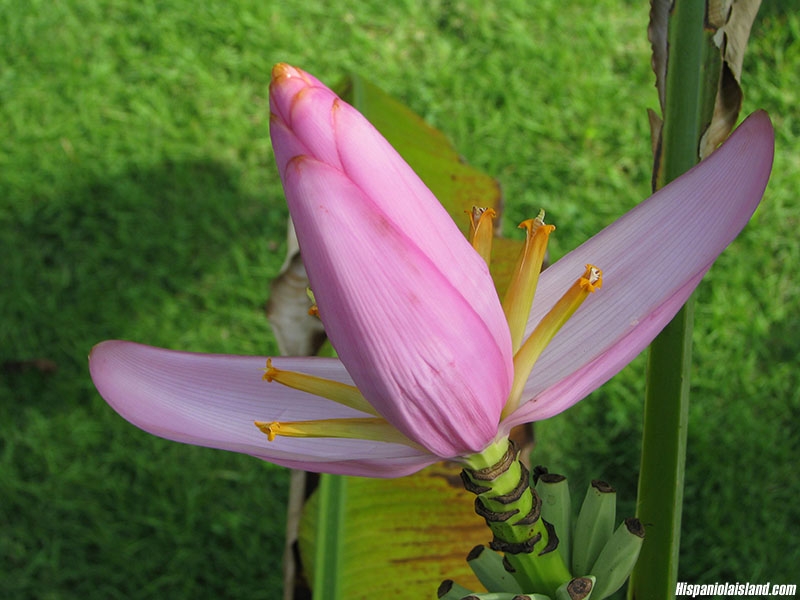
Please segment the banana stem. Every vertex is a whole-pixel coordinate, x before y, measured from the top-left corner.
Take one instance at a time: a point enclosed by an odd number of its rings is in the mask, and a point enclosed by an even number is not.
[[[637,515],[644,523],[652,523],[628,588],[628,600],[666,600],[673,597],[677,579],[688,419],[691,340],[694,301],[692,297],[674,319],[651,344],[647,370],[647,387],[645,400],[641,464],[638,490]],[[713,104],[706,99],[714,96],[719,78],[719,57],[709,50],[709,40],[704,29],[707,2],[692,0],[674,0],[668,26],[668,54],[661,152],[654,177],[655,187],[660,188],[699,162],[699,144],[703,129],[710,121]]]
[[[476,513],[485,519],[494,536],[489,548],[504,553],[504,566],[525,590],[545,594],[552,597],[560,586],[572,578],[570,572],[558,550],[558,538],[552,525],[541,518],[541,500],[530,485],[528,469],[519,461],[515,445],[509,441],[505,452],[496,464],[480,469],[465,468],[462,472],[462,480],[467,490],[477,495],[475,506]]]

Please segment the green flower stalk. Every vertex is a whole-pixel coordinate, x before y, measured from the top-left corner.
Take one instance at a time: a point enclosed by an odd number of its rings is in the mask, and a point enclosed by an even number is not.
[[[466,489],[477,495],[475,506],[476,512],[485,519],[494,536],[489,548],[504,553],[506,567],[523,589],[553,595],[562,584],[571,579],[570,571],[558,549],[559,540],[553,526],[541,517],[542,503],[535,489],[531,488],[528,470],[518,458],[514,442],[507,442],[504,454],[497,463],[481,468],[467,468],[462,471],[462,479]]]

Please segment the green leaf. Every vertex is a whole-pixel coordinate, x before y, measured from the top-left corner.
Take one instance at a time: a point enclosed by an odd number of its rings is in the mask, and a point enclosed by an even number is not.
[[[452,463],[441,463],[407,477],[389,480],[322,475],[320,486],[306,506],[299,532],[301,558],[307,575],[313,572],[314,599],[345,598],[349,600],[398,597],[431,598],[442,581],[450,578],[471,589],[482,589],[466,560],[467,551],[487,539],[487,531],[483,522],[474,512],[472,498],[464,491],[459,474],[462,468]],[[340,481],[339,498],[330,496],[332,482]],[[335,586],[329,577],[335,575]]]

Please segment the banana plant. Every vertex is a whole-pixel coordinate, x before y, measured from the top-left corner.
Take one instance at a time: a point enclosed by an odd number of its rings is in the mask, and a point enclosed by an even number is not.
[[[384,478],[405,476],[444,460],[459,463],[463,485],[478,497],[474,506],[492,530],[491,549],[502,553],[516,583],[527,593],[561,597],[593,582],[591,577],[573,573],[558,548],[557,533],[541,514],[541,502],[508,436],[514,426],[547,418],[568,408],[611,377],[644,348],[679,309],[716,258],[746,224],[761,199],[771,169],[773,132],[765,113],[753,114],[722,147],[695,169],[671,183],[539,275],[550,228],[540,213],[525,226],[527,238],[501,302],[486,262],[492,258],[491,210],[473,210],[467,238],[417,174],[359,112],[310,74],[282,63],[274,68],[271,89],[271,132],[277,162],[319,316],[338,358],[222,356],[187,353],[123,341],[104,341],[90,355],[90,373],[99,392],[121,415],[142,429],[178,441],[242,452],[289,467],[319,472]],[[591,568],[604,556],[602,548]]]

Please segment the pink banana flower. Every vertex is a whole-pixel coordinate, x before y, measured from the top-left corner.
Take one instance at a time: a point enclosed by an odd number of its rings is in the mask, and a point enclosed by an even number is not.
[[[766,113],[755,113],[711,156],[542,272],[524,267],[517,280],[523,290],[499,300],[486,263],[421,180],[367,120],[311,75],[287,65],[276,65],[270,90],[271,133],[277,164],[322,322],[339,358],[230,356],[186,353],[121,341],[100,342],[90,353],[90,373],[101,396],[128,421],[150,433],[176,441],[246,453],[280,465],[313,471],[379,477],[404,476],[442,459],[466,460],[507,436],[512,426],[547,418],[567,409],[612,377],[646,347],[685,302],[719,254],[745,226],[763,196],[772,165],[774,134]],[[538,219],[527,227],[539,262],[551,228]],[[602,290],[580,303],[602,283]]]

